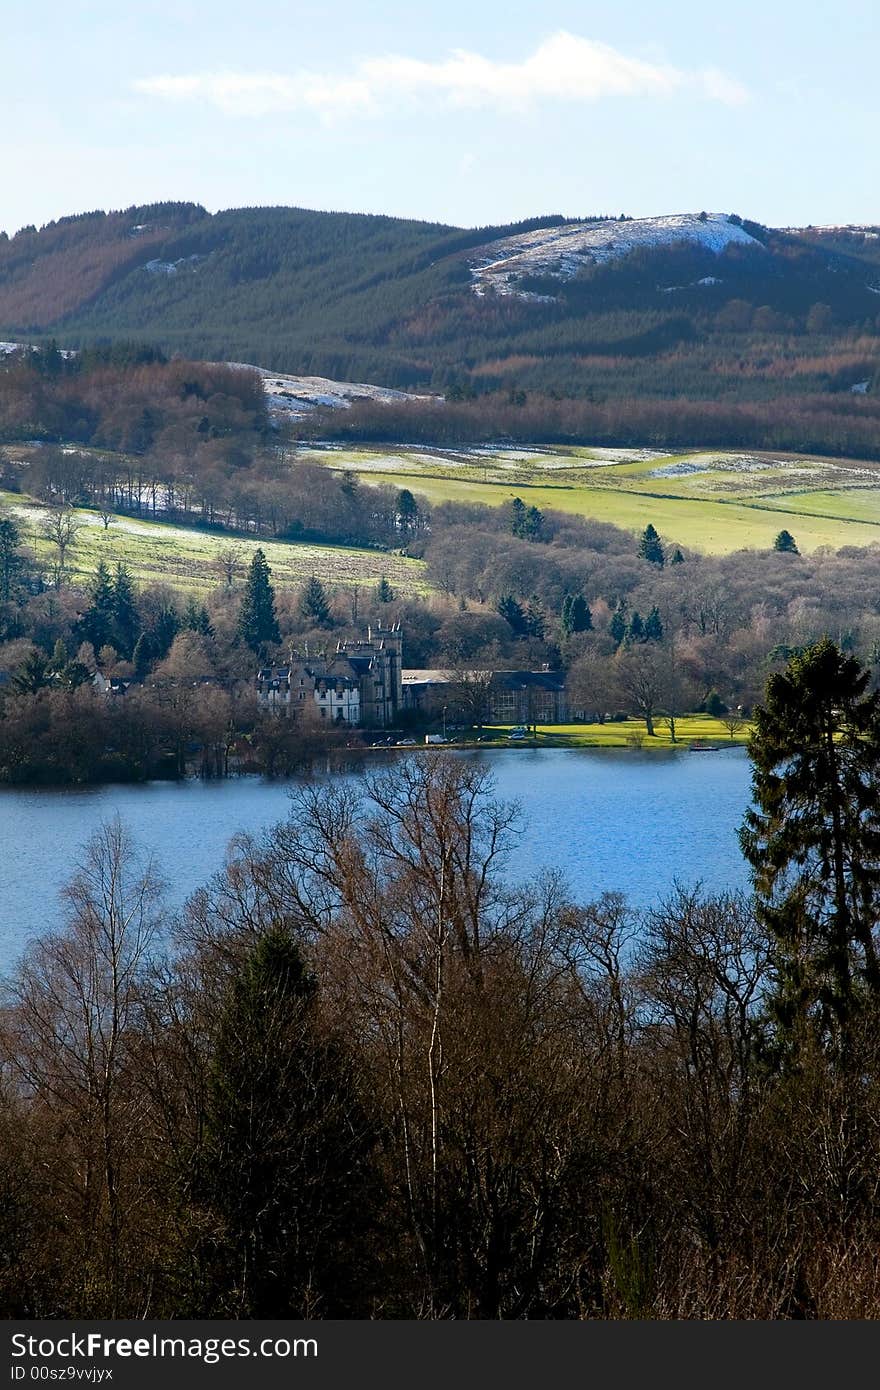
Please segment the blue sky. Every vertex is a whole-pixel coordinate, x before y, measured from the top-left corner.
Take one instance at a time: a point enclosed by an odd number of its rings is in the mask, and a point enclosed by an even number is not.
[[[692,0],[582,1],[422,0],[260,0],[249,5],[229,0],[3,0],[0,183],[0,226],[10,231],[75,211],[168,199],[198,200],[209,208],[273,204],[392,213],[468,225],[502,222],[539,213],[644,215],[680,211],[735,211],[775,225],[880,221],[880,152],[877,85],[880,15],[876,1],[729,0],[713,5]]]

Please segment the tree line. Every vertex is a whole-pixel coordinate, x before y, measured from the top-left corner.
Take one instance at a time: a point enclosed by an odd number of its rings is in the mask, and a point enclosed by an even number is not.
[[[293,587],[276,587],[262,557],[248,564],[234,537],[218,552],[201,595],[183,595],[167,584],[136,585],[126,569],[101,565],[84,582],[70,573],[78,535],[64,530],[66,509],[53,509],[46,521],[49,555],[36,564],[15,513],[0,514],[0,766],[11,780],[65,780],[64,759],[71,752],[70,778],[134,777],[180,774],[187,766],[216,775],[241,765],[279,774],[299,765],[314,742],[313,732],[260,719],[253,693],[256,666],[308,651],[314,656],[375,622],[402,622],[406,665],[450,671],[449,721],[471,726],[486,722],[487,687],[475,672],[548,667],[564,671],[573,718],[637,717],[649,738],[662,720],[674,735],[677,716],[701,709],[730,721],[731,732],[740,732],[770,673],[781,668],[789,656],[827,633],[848,653],[873,666],[880,651],[880,616],[877,609],[878,553],[875,547],[798,554],[797,537],[783,529],[772,550],[715,557],[692,552],[659,533],[648,519],[641,535],[531,507],[517,499],[507,509],[458,504],[429,507],[406,490],[389,489],[389,523],[410,554],[423,557],[434,592],[421,597],[400,595],[389,581],[335,583],[312,576]],[[90,682],[97,672],[126,686],[124,718],[117,697],[95,699]],[[257,570],[267,587],[252,593]]]
[[[265,536],[376,546],[396,544],[410,527],[395,509],[396,489],[360,487],[356,478],[294,458],[286,431],[270,427],[261,377],[255,370],[215,364],[167,361],[159,354],[126,343],[66,358],[53,343],[35,352],[12,353],[0,361],[0,439],[23,442],[8,446],[0,462],[0,482],[8,490],[27,493],[59,510],[84,505],[107,515],[118,512]]]

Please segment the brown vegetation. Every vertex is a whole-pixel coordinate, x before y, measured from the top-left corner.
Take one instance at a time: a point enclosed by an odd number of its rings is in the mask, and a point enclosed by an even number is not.
[[[870,1010],[853,1036],[855,1087],[820,1050],[804,1051],[794,1069],[774,1065],[767,1002],[772,951],[747,901],[680,892],[640,918],[615,896],[576,906],[556,878],[512,889],[500,871],[515,848],[513,809],[496,802],[484,771],[442,757],[404,762],[363,786],[304,786],[285,821],[260,844],[243,838],[226,868],[189,903],[172,956],[160,958],[153,873],[135,860],[119,826],[98,836],[69,892],[67,925],[35,945],[8,983],[2,1017],[3,1141],[0,1299],[7,1316],[355,1316],[453,1318],[864,1318],[880,1313],[876,1268],[877,1020]]]

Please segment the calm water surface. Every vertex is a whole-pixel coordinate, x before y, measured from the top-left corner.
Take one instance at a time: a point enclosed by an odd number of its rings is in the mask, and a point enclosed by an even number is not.
[[[498,796],[521,803],[523,828],[508,870],[511,879],[525,878],[544,867],[563,869],[578,899],[587,900],[606,890],[623,890],[635,904],[647,905],[677,881],[702,884],[711,891],[747,886],[747,874],[735,834],[749,799],[750,771],[744,751],[734,748],[712,753],[641,753],[629,750],[512,750],[460,755],[484,759],[495,776]],[[141,849],[155,853],[167,885],[168,901],[176,908],[221,865],[227,844],[236,831],[258,832],[286,816],[290,784],[246,778],[220,782],[159,783],[70,790],[0,789],[0,967],[11,963],[28,937],[59,921],[59,890],[74,869],[84,842],[101,823],[119,813]]]

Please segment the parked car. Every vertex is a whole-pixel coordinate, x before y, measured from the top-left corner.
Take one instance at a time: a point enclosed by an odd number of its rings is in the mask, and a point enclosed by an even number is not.
[[[445,744],[448,740],[441,734],[425,734],[425,744]]]

